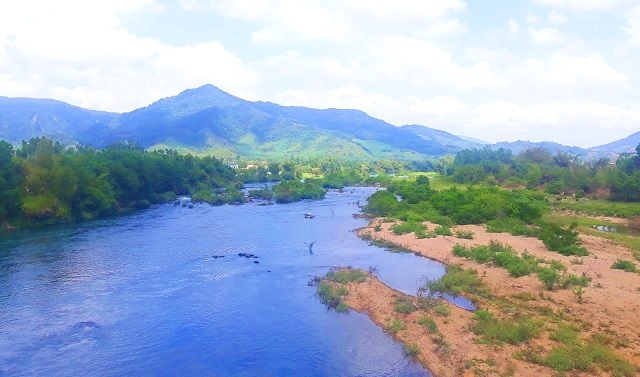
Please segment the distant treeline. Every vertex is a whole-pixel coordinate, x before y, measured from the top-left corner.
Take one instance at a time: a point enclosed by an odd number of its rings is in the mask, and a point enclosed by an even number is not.
[[[552,154],[544,148],[534,148],[515,155],[509,149],[492,150],[490,148],[462,150],[452,160],[441,159],[438,165],[440,172],[451,177],[456,183],[480,183],[497,184],[509,187],[517,187],[538,188],[552,194],[574,194],[578,197],[587,196],[604,196],[613,201],[640,201],[640,144],[634,153],[623,154],[615,162],[605,157],[593,162],[586,163],[574,156],[564,153]]]
[[[16,150],[8,142],[0,141],[0,221],[15,223],[56,223],[84,219],[147,207],[154,203],[173,200],[176,196],[213,188],[233,186],[236,179],[235,172],[217,159],[212,157],[198,158],[188,155],[181,155],[171,150],[147,152],[131,141],[113,144],[102,150],[90,148],[64,148],[58,143],[46,138],[33,138]]]

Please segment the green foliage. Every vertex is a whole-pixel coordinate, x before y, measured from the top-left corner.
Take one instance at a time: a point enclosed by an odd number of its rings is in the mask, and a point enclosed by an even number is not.
[[[388,326],[388,330],[393,334],[397,334],[398,332],[406,329],[406,325],[402,320],[398,319],[393,319],[389,322]]]
[[[395,195],[390,192],[386,190],[377,191],[368,198],[368,204],[364,207],[364,211],[374,216],[390,216],[396,213],[399,207],[399,203]]]
[[[297,180],[288,180],[281,182],[273,188],[274,196],[277,203],[289,203],[307,199],[320,199],[324,197],[326,193],[317,183],[311,182],[301,182]]]
[[[478,278],[476,270],[466,270],[459,266],[455,265],[448,265],[446,268],[446,273],[440,279],[428,281],[426,285],[427,290],[435,294],[450,294],[454,296],[457,296],[464,293],[479,295],[486,295],[486,288],[479,278]]]
[[[627,272],[636,272],[637,270],[636,266],[633,262],[628,260],[619,259],[615,261],[611,267],[613,269],[618,269],[623,270]]]
[[[595,336],[588,341],[584,341],[579,338],[573,329],[565,327],[561,327],[551,335],[551,339],[561,343],[561,344],[552,348],[546,356],[541,355],[534,351],[530,350],[518,353],[519,357],[527,361],[547,366],[553,369],[563,375],[568,372],[577,371],[591,374],[595,370],[607,371],[611,376],[622,377],[627,377],[636,376],[639,371],[638,367],[632,364],[617,354],[608,346]]]
[[[478,245],[467,248],[461,245],[455,245],[452,250],[454,255],[473,260],[481,264],[489,263],[507,269],[511,276],[517,277],[526,276],[537,270],[538,260],[527,252],[520,255],[508,245],[505,245],[492,239],[488,245]]]
[[[361,283],[367,281],[367,274],[364,270],[351,268],[352,267],[347,267],[343,268],[333,268],[327,273],[325,277],[327,280],[335,282],[340,284],[357,283]]]
[[[273,199],[273,193],[272,191],[269,187],[265,186],[264,187],[260,189],[250,190],[248,192],[249,196],[255,198],[265,200],[269,200]]]
[[[469,239],[469,240],[473,239],[475,235],[473,231],[467,230],[457,229],[455,232],[455,236],[456,238],[465,239]]]
[[[336,286],[331,283],[327,281],[322,281],[317,287],[317,294],[323,304],[330,308],[334,309],[339,312],[344,312],[348,311],[348,307],[343,301],[343,297],[348,296],[348,290],[343,286]]]
[[[543,283],[544,287],[548,290],[553,290],[555,286],[560,280],[560,273],[556,269],[545,267],[540,267],[537,272],[538,279]]]
[[[436,323],[435,322],[432,318],[426,315],[424,315],[418,319],[417,323],[427,328],[428,332],[431,334],[435,334],[439,333],[439,330]]]
[[[542,226],[539,237],[549,250],[556,251],[561,254],[567,256],[575,255],[576,256],[584,256],[588,255],[588,251],[579,245],[580,241],[576,230],[577,224],[573,223],[567,228],[564,228],[558,225],[550,223],[547,223]]]
[[[520,236],[525,236],[529,237],[536,236],[538,232],[536,229],[528,225],[522,220],[516,218],[509,217],[503,218],[491,220],[487,222],[486,227],[487,232],[492,233],[509,233],[513,235]]]
[[[451,309],[448,305],[444,304],[439,304],[434,307],[434,312],[439,315],[443,317],[446,317],[450,315],[452,310]]]
[[[409,222],[399,223],[393,224],[390,229],[391,229],[393,233],[397,235],[401,235],[415,232],[416,234],[420,234],[425,233],[426,229],[424,225],[418,222],[408,221]]]
[[[528,317],[523,317],[504,319],[497,318],[491,313],[485,310],[477,310],[474,315],[474,324],[471,330],[476,334],[481,336],[484,342],[489,343],[503,342],[511,344],[519,344],[530,340],[539,336],[542,331],[542,324],[541,320]]]
[[[436,227],[433,231],[436,235],[445,236],[452,236],[452,233],[450,228],[445,226],[439,225],[441,226]]]
[[[410,300],[404,297],[397,297],[394,302],[394,308],[396,312],[403,314],[409,314],[417,310],[417,308],[414,303]]]
[[[417,344],[413,343],[409,343],[404,346],[404,351],[406,356],[409,357],[414,357],[421,353],[420,347]]]

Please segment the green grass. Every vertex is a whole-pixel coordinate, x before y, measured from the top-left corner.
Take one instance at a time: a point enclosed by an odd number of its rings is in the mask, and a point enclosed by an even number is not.
[[[417,344],[413,343],[409,343],[404,346],[404,351],[406,356],[410,357],[414,357],[418,355],[421,351],[419,346]]]
[[[441,225],[437,227],[436,227],[433,232],[437,235],[444,236],[452,236],[452,232],[450,228],[451,227]]]
[[[574,371],[592,374],[599,370],[608,372],[610,376],[621,377],[629,377],[636,376],[639,371],[638,367],[632,364],[614,352],[610,347],[603,343],[595,336],[591,339],[587,341],[582,340],[570,330],[566,329],[560,329],[551,335],[552,339],[562,344],[552,348],[546,356],[541,355],[540,353],[530,349],[516,353],[516,357],[534,363],[547,366],[555,370],[561,375]]]
[[[417,310],[417,308],[411,300],[407,298],[403,297],[397,297],[394,302],[394,308],[396,312],[403,314],[409,314]]]
[[[527,224],[523,221],[519,219],[515,218],[502,218],[498,219],[491,220],[486,223],[486,228],[487,232],[492,233],[509,233],[516,236],[536,237],[539,230]]]
[[[504,268],[509,272],[511,276],[517,277],[526,276],[537,270],[539,260],[527,253],[519,254],[511,247],[495,240],[491,240],[489,245],[478,245],[470,247],[466,247],[461,245],[455,245],[452,249],[453,254],[460,257],[473,260],[481,264],[492,264],[496,266]]]
[[[326,305],[329,308],[334,309],[339,312],[347,312],[349,309],[347,305],[343,302],[343,298],[348,295],[348,290],[344,286],[337,287],[333,286],[330,282],[324,281],[317,286],[317,293],[322,303]]]
[[[476,270],[466,270],[460,266],[456,265],[446,265],[446,273],[440,279],[429,281],[427,282],[426,287],[430,292],[438,294],[449,294],[456,296],[466,293],[482,296],[487,296],[487,289],[478,276]]]
[[[541,334],[542,330],[542,321],[531,317],[526,317],[503,319],[498,318],[486,310],[477,310],[474,315],[474,324],[472,328],[473,332],[481,337],[483,343],[491,344],[496,343],[520,344],[535,338]]]
[[[393,319],[389,322],[388,327],[388,329],[391,333],[396,334],[400,331],[406,329],[406,325],[402,320],[398,319]]]
[[[401,235],[409,233],[417,233],[426,231],[426,227],[422,224],[418,222],[410,221],[405,221],[407,222],[393,224],[390,229],[396,235]]]
[[[431,334],[435,334],[439,333],[439,330],[437,325],[434,320],[430,317],[426,315],[425,315],[418,319],[417,323],[427,328],[427,331]]]
[[[467,230],[457,229],[454,234],[456,238],[464,239],[468,239],[470,240],[474,238],[474,232]]]
[[[640,203],[613,202],[604,200],[586,199],[575,200],[565,199],[566,200],[556,201],[553,205],[554,209],[559,210],[568,210],[594,216],[607,216],[625,218],[640,216]]]
[[[619,259],[615,261],[611,267],[613,269],[619,269],[628,272],[634,272],[638,271],[636,266],[633,262],[628,260]]]
[[[451,309],[448,305],[444,304],[440,304],[436,306],[433,309],[435,313],[443,317],[446,317],[450,315],[452,310]]]
[[[332,268],[326,275],[326,279],[340,284],[357,283],[361,283],[367,281],[367,274],[364,270],[351,268],[352,267],[347,267],[343,268]]]

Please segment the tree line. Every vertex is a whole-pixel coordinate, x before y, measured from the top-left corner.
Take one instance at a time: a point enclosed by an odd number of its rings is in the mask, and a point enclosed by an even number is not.
[[[149,152],[144,150],[134,142],[122,142],[113,144],[101,150],[85,147],[65,148],[59,143],[44,137],[22,142],[21,148],[16,149],[7,141],[0,141],[0,220],[6,224],[57,223],[85,219],[148,207],[152,204],[174,199],[179,195],[186,195],[200,190],[233,185],[236,179],[235,172],[218,159],[211,157],[198,158],[190,155],[181,155],[171,150]]]
[[[563,152],[554,154],[543,148],[533,148],[516,155],[506,149],[491,150],[488,146],[482,149],[470,149],[461,151],[452,158],[439,160],[437,165],[442,174],[451,176],[456,183],[481,183],[494,184],[510,187],[526,187],[532,189],[536,188],[552,194],[572,194],[577,197],[590,196],[604,197],[614,201],[640,201],[640,144],[636,149],[636,153],[624,153],[615,162],[608,158],[603,158],[590,162],[585,162],[576,157]]]

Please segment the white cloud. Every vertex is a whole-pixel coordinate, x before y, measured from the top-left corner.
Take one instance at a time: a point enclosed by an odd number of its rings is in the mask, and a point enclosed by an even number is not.
[[[554,27],[550,27],[538,29],[532,26],[529,26],[528,31],[530,37],[533,42],[539,44],[554,44],[563,43],[568,41],[569,37],[558,29]]]
[[[509,21],[509,35],[513,37],[514,37],[518,34],[520,30],[520,26],[519,25],[515,20],[511,19]]]
[[[571,86],[577,88],[583,88],[605,86],[614,86],[620,88],[624,86],[628,81],[626,76],[609,65],[597,54],[584,57],[569,56],[561,54],[556,54],[547,59],[528,59],[523,61],[516,71],[522,78],[528,77],[528,81],[540,86],[547,87]]]
[[[560,25],[565,23],[566,21],[566,16],[562,13],[558,11],[554,10],[553,10],[549,12],[548,19],[551,24],[556,25]]]
[[[568,9],[574,11],[582,12],[587,11],[595,11],[608,10],[635,3],[635,0],[533,0],[534,3],[545,6],[556,8]]]
[[[627,14],[627,18],[628,26],[624,28],[626,32],[630,37],[633,42],[640,42],[640,4],[638,4]]]

